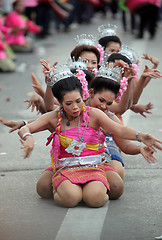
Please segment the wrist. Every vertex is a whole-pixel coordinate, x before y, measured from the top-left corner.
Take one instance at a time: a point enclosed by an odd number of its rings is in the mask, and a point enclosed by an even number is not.
[[[137,154],[140,154],[141,152],[142,145],[141,147],[141,145],[137,145]]]
[[[136,134],[136,140],[140,142],[141,142],[141,137],[142,133],[138,131]]]
[[[31,138],[32,134],[28,132],[29,133],[24,133],[21,138],[24,140],[25,140],[27,136],[30,136]]]
[[[23,126],[27,125],[29,123],[25,120],[22,120],[24,125]]]

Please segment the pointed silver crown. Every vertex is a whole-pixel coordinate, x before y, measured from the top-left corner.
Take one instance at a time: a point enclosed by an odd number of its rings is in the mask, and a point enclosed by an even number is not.
[[[58,65],[60,64],[56,65],[55,67],[52,67],[49,73],[49,77],[50,81],[47,81],[47,85],[52,86],[59,81],[66,78],[73,76],[73,74],[70,70],[69,66],[66,64]]]
[[[119,53],[126,57],[130,60],[132,64],[136,64],[138,61],[139,57],[137,53],[133,48],[126,46],[122,46],[121,50],[117,53]]]
[[[81,35],[77,35],[76,38],[73,39],[78,43],[75,45],[79,46],[80,45],[86,45],[95,46],[96,42],[96,38],[92,35],[83,34]]]
[[[113,67],[113,63],[109,64],[109,67],[106,67],[103,65],[102,64],[97,74],[98,78],[99,77],[107,78],[120,83],[121,76],[122,70],[122,68],[117,66],[115,67]]]
[[[99,33],[99,38],[97,39],[100,39],[107,36],[115,36],[117,35],[116,31],[117,33],[117,28],[119,28],[115,25],[111,24],[107,23],[109,24],[105,24],[98,27],[98,30],[100,34]]]
[[[87,70],[87,65],[88,61],[85,60],[80,57],[79,57],[77,61],[76,61],[74,56],[72,60],[71,57],[67,62],[68,65],[70,69],[78,69],[78,68],[82,70]]]

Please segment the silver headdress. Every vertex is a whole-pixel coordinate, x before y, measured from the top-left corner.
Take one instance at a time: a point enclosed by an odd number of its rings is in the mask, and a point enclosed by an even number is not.
[[[116,25],[110,24],[105,24],[100,26],[99,25],[98,30],[100,34],[98,39],[100,39],[107,36],[116,36],[117,34],[116,32],[118,27]]]
[[[113,67],[113,63],[108,65],[110,66],[109,67],[105,67],[104,65],[100,67],[99,72],[98,70],[97,76],[100,77],[107,78],[117,82],[120,82],[122,70],[123,70],[122,68],[117,66],[115,67]]]
[[[96,38],[92,35],[83,34],[81,35],[77,35],[76,38],[73,39],[78,43],[75,45],[79,46],[80,45],[86,45],[95,46],[96,42]]]
[[[138,61],[139,57],[137,53],[134,49],[127,46],[122,46],[121,50],[117,53],[119,53],[126,57],[130,60],[132,64],[136,64]]]
[[[80,56],[77,61],[76,61],[74,56],[72,60],[71,57],[67,62],[68,65],[70,69],[78,69],[78,68],[82,70],[87,70],[87,65],[88,61],[85,61],[83,58],[82,60]]]
[[[47,84],[48,86],[52,86],[59,81],[66,78],[73,76],[73,74],[70,70],[69,66],[67,64],[63,64],[61,65],[56,65],[56,66],[51,68],[49,74],[48,81],[47,79]]]

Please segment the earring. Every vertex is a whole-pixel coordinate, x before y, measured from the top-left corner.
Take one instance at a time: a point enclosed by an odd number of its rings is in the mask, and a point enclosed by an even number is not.
[[[62,105],[62,103],[60,106],[60,112],[62,115],[64,110]]]

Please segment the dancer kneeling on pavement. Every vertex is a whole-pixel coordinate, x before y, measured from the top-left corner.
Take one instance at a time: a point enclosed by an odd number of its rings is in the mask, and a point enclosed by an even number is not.
[[[107,180],[103,165],[107,160],[104,154],[105,150],[103,145],[99,144],[99,137],[100,127],[106,131],[125,139],[135,140],[139,140],[150,147],[153,152],[155,147],[162,150],[161,141],[148,134],[140,133],[125,126],[122,126],[114,122],[106,116],[106,114],[100,110],[95,108],[85,107],[84,105],[82,96],[85,96],[87,90],[83,82],[83,89],[81,83],[70,71],[67,67],[62,66],[62,72],[58,65],[52,78],[53,84],[52,90],[54,95],[58,100],[62,106],[57,110],[45,114],[35,121],[23,127],[19,130],[19,134],[22,139],[22,147],[24,150],[23,154],[25,158],[30,156],[34,146],[34,140],[31,134],[34,133],[45,130],[49,130],[52,134],[48,139],[48,144],[54,137],[51,153],[52,163],[55,173],[52,180],[54,191],[54,199],[57,204],[68,207],[73,207],[83,200],[88,206],[95,207],[101,207],[107,202],[108,198],[109,184]]]

